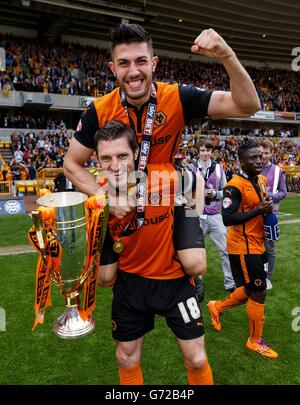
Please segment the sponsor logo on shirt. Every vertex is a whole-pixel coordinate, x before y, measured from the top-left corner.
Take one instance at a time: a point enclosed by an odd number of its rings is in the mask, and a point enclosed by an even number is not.
[[[170,138],[171,140],[171,135],[167,135],[167,136],[156,138],[152,138],[151,146],[161,145],[165,143],[169,142]]]
[[[169,218],[170,214],[169,210],[168,212],[165,213],[161,215],[153,217],[148,217],[144,219],[144,223],[143,226],[155,225],[160,223],[164,221]],[[111,229],[113,233],[118,233],[124,231],[125,228],[127,224],[126,223],[122,224],[118,223],[113,225]],[[134,218],[128,227],[128,229],[132,230],[136,230],[138,229],[137,224],[137,218]]]
[[[153,205],[160,205],[162,198],[161,194],[158,192],[153,192],[155,193],[150,193],[149,197],[148,199],[150,204]]]

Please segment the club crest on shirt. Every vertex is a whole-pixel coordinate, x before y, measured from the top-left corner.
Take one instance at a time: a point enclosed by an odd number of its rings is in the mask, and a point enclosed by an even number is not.
[[[157,192],[153,192],[155,193],[150,193],[149,197],[148,199],[150,204],[153,205],[160,205],[162,198],[162,196]]]
[[[230,198],[226,197],[223,199],[223,200],[222,204],[224,209],[227,209],[231,204],[232,206],[232,200]]]
[[[167,117],[164,112],[160,111],[156,113],[155,122],[155,123],[157,126],[161,126],[165,124],[167,119]]]

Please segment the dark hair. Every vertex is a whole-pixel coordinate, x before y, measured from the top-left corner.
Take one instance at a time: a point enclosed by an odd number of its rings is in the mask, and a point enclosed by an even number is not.
[[[205,146],[206,149],[212,150],[214,146],[213,142],[211,140],[204,137],[200,137],[198,140],[197,145],[198,149],[200,149],[200,147]]]
[[[252,141],[247,141],[245,142],[239,146],[238,151],[238,156],[239,160],[243,160],[248,151],[255,148],[258,148],[259,146],[256,142]]]
[[[152,41],[151,37],[141,25],[128,23],[130,22],[124,18],[121,23],[110,31],[110,45],[111,53],[112,55],[116,46],[124,43],[128,44],[136,42],[146,42],[150,51],[151,55],[153,55],[153,48]]]
[[[136,135],[134,131],[129,127],[124,124],[120,121],[116,120],[108,120],[104,126],[97,130],[94,136],[94,147],[97,153],[97,149],[99,142],[104,141],[111,141],[122,138],[127,138],[130,147],[133,153],[137,150],[138,146]]]

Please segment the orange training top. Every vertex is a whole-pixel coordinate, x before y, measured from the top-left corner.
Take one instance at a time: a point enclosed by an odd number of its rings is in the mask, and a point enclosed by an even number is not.
[[[265,177],[261,175],[258,176],[257,183],[255,183],[256,191],[252,181],[240,175],[235,175],[227,184],[223,191],[222,213],[224,218],[226,211],[242,213],[247,213],[258,208],[261,202],[267,194],[267,182]],[[227,235],[227,248],[229,254],[261,254],[265,252],[264,239],[263,216],[258,210],[255,216],[248,220],[238,225],[230,226]]]

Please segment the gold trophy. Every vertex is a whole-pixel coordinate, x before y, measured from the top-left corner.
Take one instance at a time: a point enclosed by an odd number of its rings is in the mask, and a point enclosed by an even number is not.
[[[32,211],[32,217],[34,225],[32,241],[40,255],[37,272],[36,304],[36,320],[33,330],[37,323],[43,323],[45,307],[51,305],[50,292],[50,285],[51,281],[59,287],[66,300],[66,311],[53,323],[53,329],[56,335],[65,339],[81,337],[90,333],[95,328],[95,321],[91,314],[91,309],[95,303],[95,295],[97,282],[96,277],[96,270],[99,259],[100,250],[104,240],[108,215],[108,204],[98,210],[99,218],[93,214],[93,221],[89,222],[85,203],[88,198],[85,194],[77,192],[60,192],[45,195],[36,201],[41,207],[46,207],[52,215],[51,220],[41,211]],[[84,295],[83,306],[81,306],[80,296],[84,287]],[[92,226],[97,227],[97,232],[89,230]],[[99,235],[93,239],[91,235]]]

